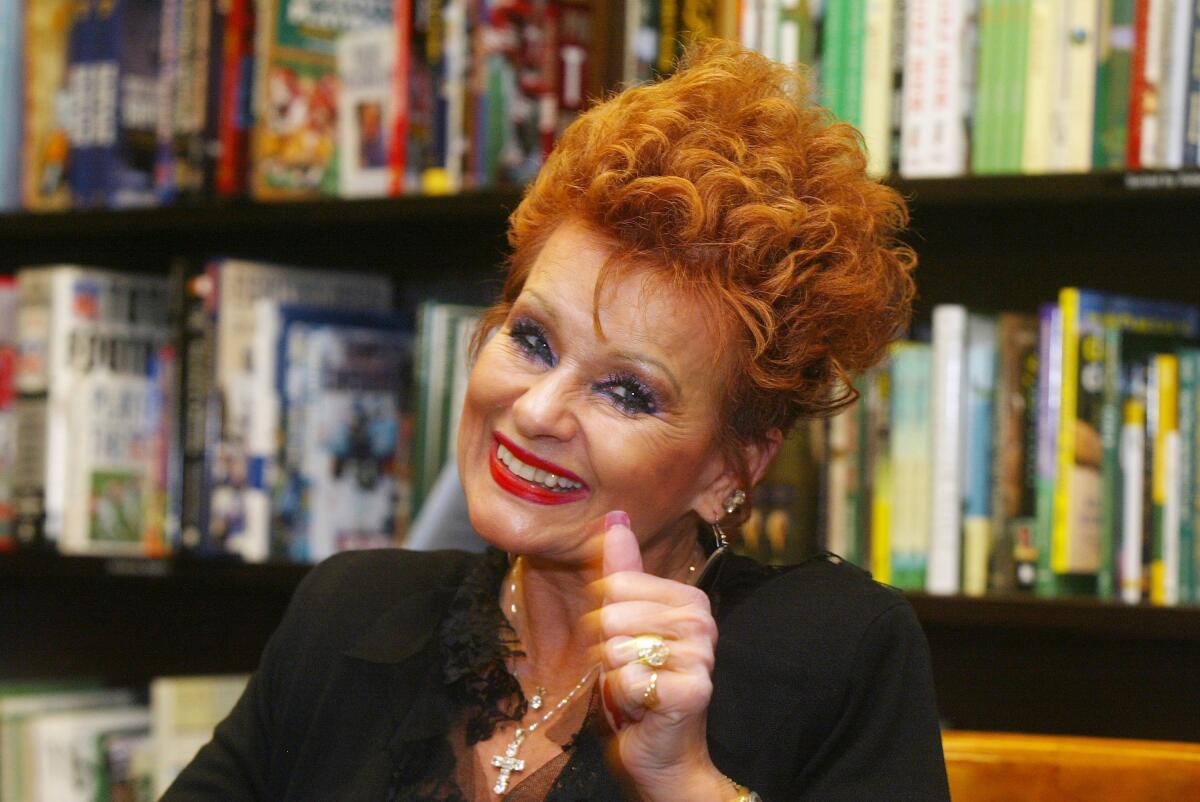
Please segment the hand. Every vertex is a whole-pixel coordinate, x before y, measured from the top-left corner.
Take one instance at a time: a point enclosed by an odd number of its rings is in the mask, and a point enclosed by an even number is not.
[[[611,525],[604,534],[602,578],[591,587],[598,606],[588,614],[586,624],[597,637],[596,657],[601,666],[600,687],[606,713],[616,735],[618,755],[623,767],[646,799],[725,799],[729,788],[710,760],[706,740],[706,715],[712,692],[712,675],[717,631],[707,595],[695,587],[644,572],[637,539],[627,525]],[[671,652],[665,664],[657,669],[638,662],[634,637],[650,634],[663,638]],[[658,704],[648,709],[643,702],[652,672],[657,674]]]

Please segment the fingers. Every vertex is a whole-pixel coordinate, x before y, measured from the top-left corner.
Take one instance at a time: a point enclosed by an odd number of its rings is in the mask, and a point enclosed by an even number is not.
[[[631,529],[628,515],[620,511],[614,511],[607,514],[604,520],[605,532],[603,546],[603,563],[602,574],[607,575],[623,571],[640,572],[644,570],[640,549],[640,545]]]
[[[696,670],[712,673],[715,661],[714,651],[709,644],[694,641],[666,640],[670,652],[667,663],[658,670],[686,671]],[[590,654],[591,662],[599,663],[605,671],[620,669],[626,665],[638,662],[638,652],[641,645],[636,638],[625,636],[617,636],[598,644]]]
[[[646,600],[672,606],[697,606],[707,611],[711,609],[709,598],[703,591],[691,585],[646,573],[627,571],[607,575],[589,585],[588,591],[596,605],[631,600]]]
[[[674,606],[651,601],[627,601],[607,604],[585,615],[581,622],[585,632],[593,642],[605,641],[618,636],[634,637],[644,634],[654,634],[669,640],[697,639],[709,643],[715,643],[717,632],[716,624],[708,610],[698,605]]]
[[[650,712],[677,720],[702,712],[707,708],[712,692],[711,677],[706,673],[693,672],[685,673],[656,669],[637,663],[630,663],[618,669],[607,672],[604,676],[606,699],[619,715],[612,716],[618,721],[622,718],[639,722]],[[655,689],[652,700],[646,695],[652,675],[655,679]],[[650,701],[656,702],[648,707]]]

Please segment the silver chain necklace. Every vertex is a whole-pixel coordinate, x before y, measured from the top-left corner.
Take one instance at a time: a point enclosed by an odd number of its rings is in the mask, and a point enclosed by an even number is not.
[[[517,757],[519,750],[528,736],[538,729],[560,710],[567,705],[590,680],[597,668],[593,666],[562,699],[539,719],[526,727],[518,726],[512,739],[506,747],[503,755],[492,756],[491,765],[500,769],[499,775],[492,791],[498,795],[507,792],[512,773],[525,770],[525,761]],[[518,610],[516,600],[520,592],[519,585],[523,572],[523,560],[519,555],[513,563],[509,588],[509,610],[515,625]],[[535,710],[542,708],[545,690],[538,686],[537,691],[530,701],[530,706]]]

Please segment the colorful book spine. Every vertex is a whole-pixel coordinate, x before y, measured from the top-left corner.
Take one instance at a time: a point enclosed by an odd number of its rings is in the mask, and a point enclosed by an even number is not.
[[[873,367],[864,378],[866,389],[865,405],[868,416],[867,443],[867,459],[869,482],[869,534],[865,548],[861,550],[865,565],[877,580],[888,584],[892,583],[891,546],[892,517],[894,509],[893,472],[890,454],[892,394],[891,375],[887,364]]]
[[[932,350],[928,343],[900,342],[893,345],[891,358],[892,384],[892,434],[890,444],[890,457],[892,474],[891,563],[891,584],[904,589],[921,590],[925,588],[925,571],[929,547],[930,473],[931,466],[930,397]]]
[[[1200,5],[1192,6],[1188,26],[1192,34],[1190,38],[1186,87],[1186,94],[1184,134],[1183,163],[1185,167],[1200,164],[1200,50],[1195,41],[1195,32],[1200,29]]]
[[[1164,157],[1159,148],[1161,143],[1160,134],[1163,106],[1166,101],[1163,69],[1166,46],[1166,29],[1169,6],[1167,0],[1149,0],[1143,66],[1144,81],[1142,91],[1139,169],[1155,169],[1161,167]]]
[[[1001,141],[999,150],[1000,168],[1005,173],[1020,173],[1023,157],[1025,94],[1027,80],[1030,13],[1031,0],[1009,0],[1007,23],[1004,28],[1005,42],[1003,52],[1003,71],[1004,78],[1000,92],[1000,107],[998,116],[1001,135]]]
[[[1178,601],[1179,522],[1178,468],[1179,464],[1178,391],[1178,362],[1175,354],[1156,354],[1151,359],[1149,401],[1157,411],[1152,417],[1151,516],[1152,523],[1149,574],[1149,595],[1151,604],[1172,605]]]
[[[214,168],[214,183],[217,196],[225,197],[245,195],[249,170],[250,135],[253,125],[254,48],[257,16],[253,0],[230,0],[225,25],[225,33],[221,48],[219,85],[213,89],[217,97],[216,124],[217,152]]]
[[[1024,120],[1021,168],[1025,174],[1043,174],[1051,169],[1051,129],[1053,118],[1054,85],[1063,53],[1061,45],[1062,29],[1065,21],[1056,0],[1031,0],[1024,110]]]
[[[1050,169],[1063,172],[1085,172],[1091,169],[1093,150],[1096,62],[1097,47],[1096,28],[1099,15],[1099,0],[1065,0],[1060,6],[1065,17],[1059,42],[1064,51],[1052,90],[1050,156]]]
[[[397,132],[392,120],[396,55],[396,39],[390,26],[378,26],[345,33],[336,40],[337,73],[340,86],[337,115],[340,194],[344,197],[378,197],[387,195],[392,178],[389,156],[391,139]]]
[[[14,547],[13,528],[13,474],[16,458],[16,428],[15,423],[16,375],[18,354],[17,303],[17,290],[13,277],[3,276],[0,280],[0,553],[10,550]]]
[[[891,161],[891,127],[893,96],[892,70],[894,41],[895,0],[866,0],[864,25],[865,44],[863,50],[864,62],[861,79],[861,107],[860,120],[868,161],[868,173],[881,178],[889,172]]]
[[[1179,437],[1179,463],[1177,490],[1179,501],[1178,552],[1176,573],[1177,581],[1177,603],[1191,603],[1195,597],[1197,479],[1197,414],[1200,389],[1197,383],[1200,367],[1200,349],[1188,347],[1177,350],[1179,375],[1178,419]]]
[[[905,56],[905,113],[901,152],[901,173],[907,177],[950,177],[963,174],[968,166],[967,129],[969,106],[968,83],[963,78],[971,73],[966,0],[948,0],[939,4],[928,0],[914,0],[907,5]]]
[[[71,10],[76,6],[68,0],[40,0],[25,6],[23,104],[21,158],[22,206],[34,210],[67,209],[71,202],[67,171],[70,146],[71,107],[67,68],[69,44],[74,17]]]
[[[1137,604],[1142,600],[1145,589],[1143,570],[1143,546],[1145,539],[1145,466],[1147,415],[1146,383],[1144,369],[1139,365],[1129,376],[1129,382],[1122,405],[1121,454],[1121,526],[1118,576],[1121,600],[1128,604]]]
[[[978,597],[986,592],[990,556],[993,549],[993,534],[991,530],[993,477],[992,464],[994,405],[996,386],[997,335],[996,320],[985,315],[969,314],[965,350],[965,417],[963,426],[966,460],[962,490],[963,519],[962,548],[962,593]]]
[[[1098,31],[1099,52],[1097,65],[1095,127],[1093,154],[1093,167],[1102,170],[1120,170],[1125,168],[1126,160],[1131,81],[1133,72],[1134,14],[1135,0],[1104,0]]]
[[[999,95],[1003,77],[1001,24],[1000,19],[1002,13],[1007,13],[1007,0],[980,0],[978,8],[978,42],[976,90],[976,102],[973,121],[971,148],[971,171],[978,174],[994,173],[998,170],[999,159],[997,153],[1001,133],[999,129]]]

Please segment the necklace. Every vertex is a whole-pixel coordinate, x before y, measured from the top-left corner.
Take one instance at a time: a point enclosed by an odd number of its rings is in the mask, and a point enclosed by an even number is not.
[[[568,704],[590,681],[597,668],[593,666],[566,695],[538,720],[526,727],[517,726],[513,739],[506,747],[503,755],[492,756],[491,764],[501,770],[493,789],[494,794],[502,794],[506,792],[512,773],[525,770],[525,761],[518,758],[518,752],[527,737],[548,721],[556,713]]]

